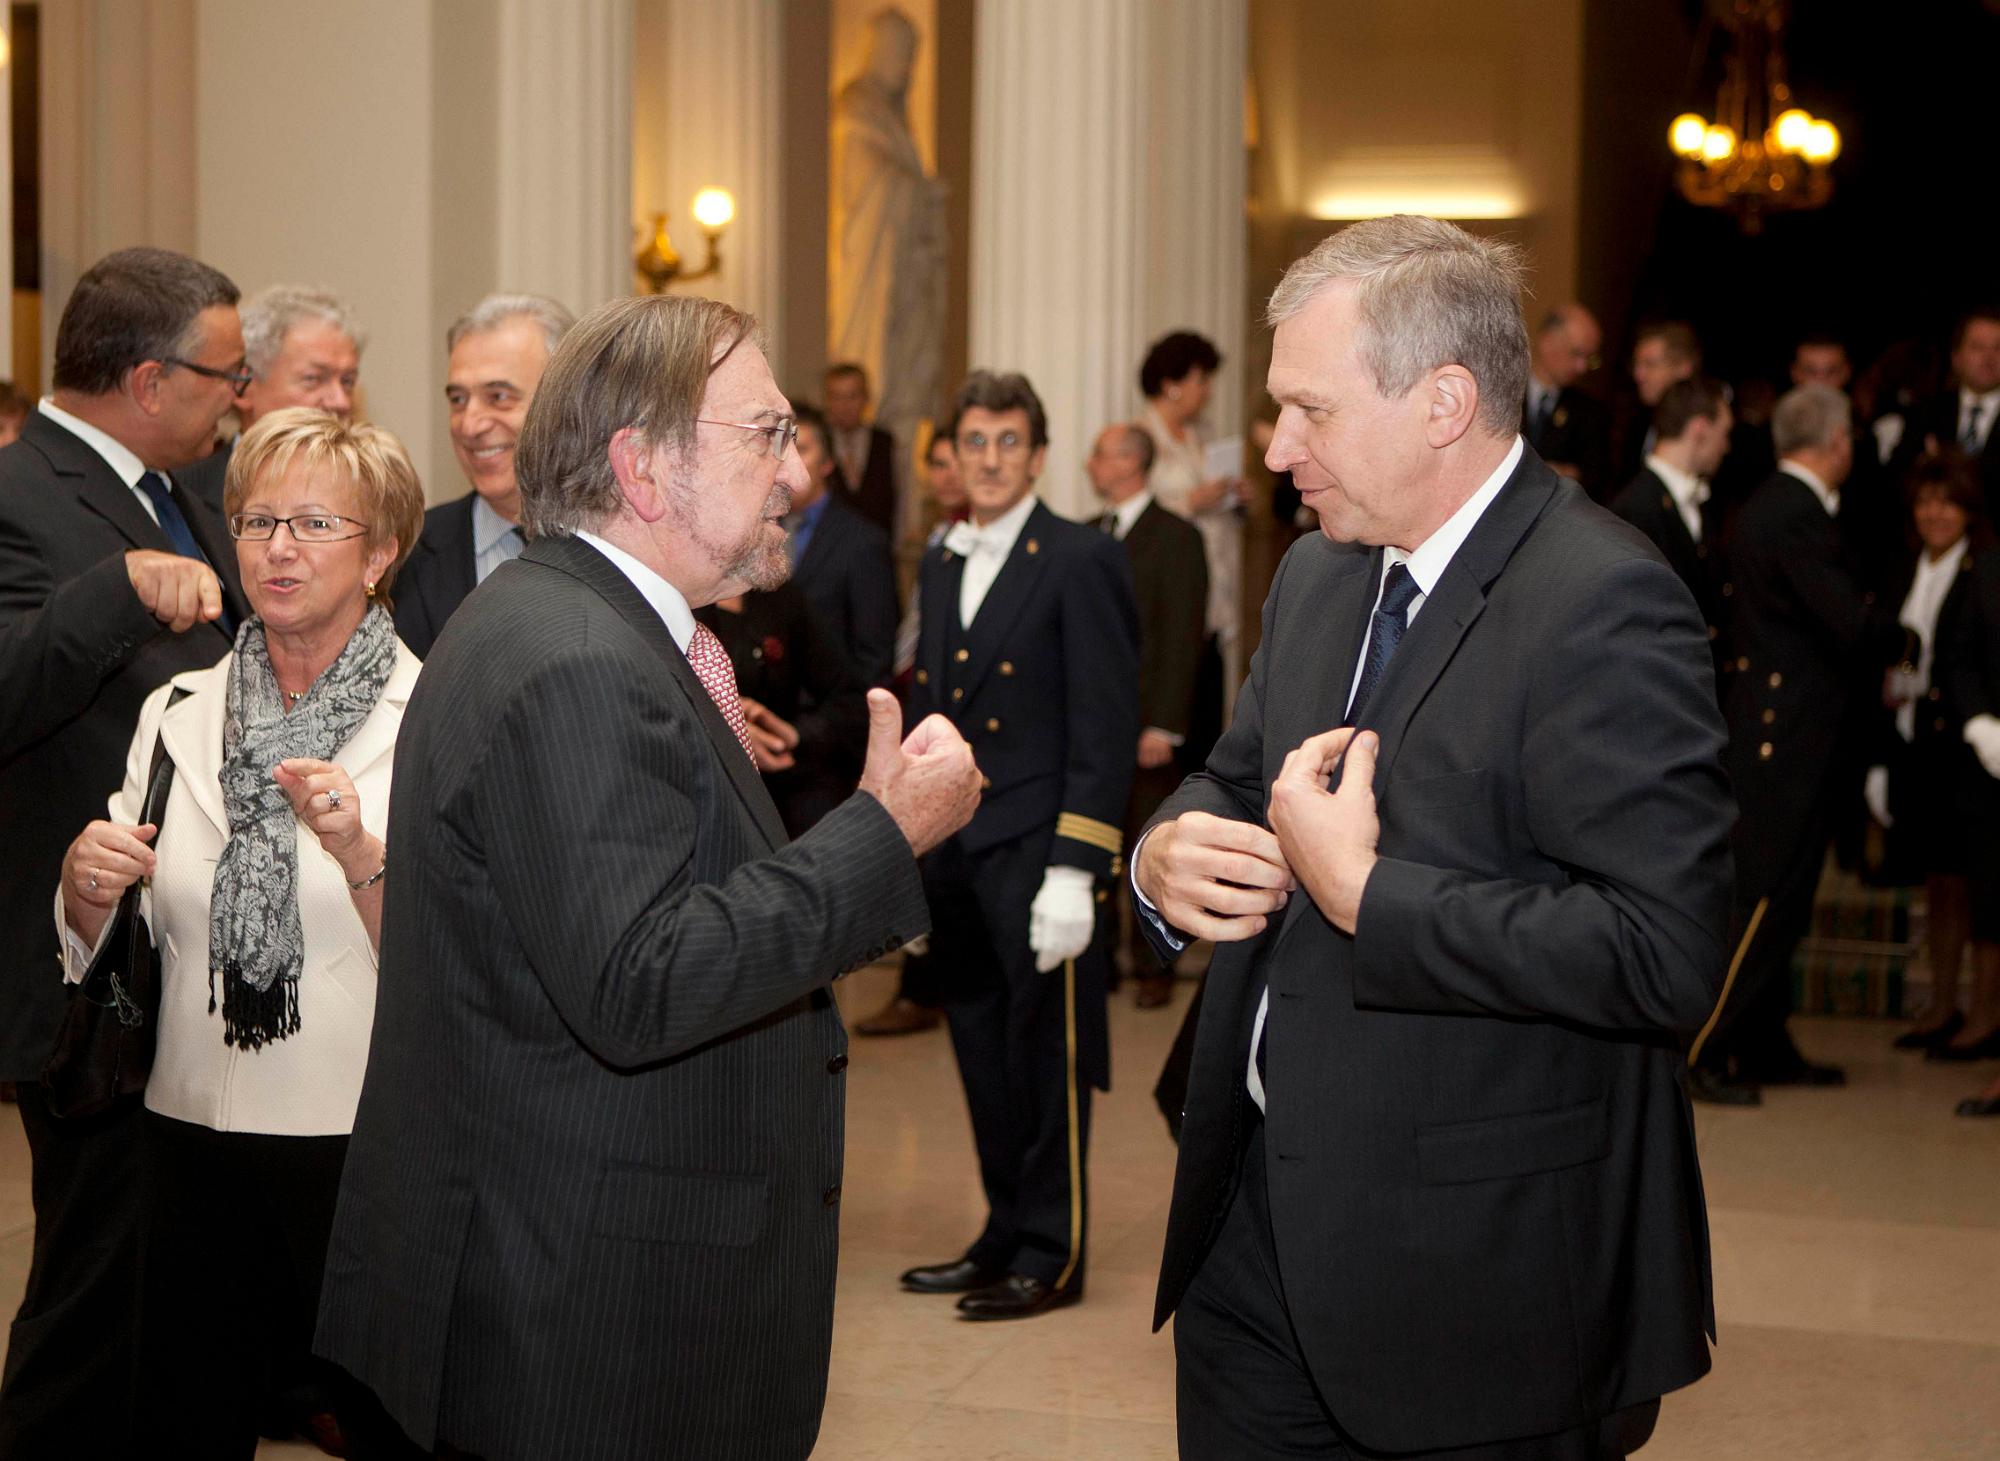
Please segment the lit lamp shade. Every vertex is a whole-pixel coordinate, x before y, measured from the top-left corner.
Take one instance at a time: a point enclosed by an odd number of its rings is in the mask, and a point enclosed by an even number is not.
[[[693,215],[702,228],[711,233],[720,231],[732,221],[734,216],[734,199],[728,191],[719,187],[707,187],[697,192],[692,203]]]
[[[1840,133],[1832,123],[1822,120],[1810,122],[1801,150],[1801,155],[1810,163],[1822,165],[1832,162],[1839,154],[1841,145]]]
[[[1669,139],[1672,150],[1681,157],[1699,160],[1704,154],[1704,143],[1708,125],[1705,119],[1697,114],[1687,113],[1676,117],[1670,126]]]
[[[1703,137],[1702,156],[1709,163],[1721,163],[1733,157],[1737,149],[1738,139],[1733,129],[1727,126],[1715,125],[1707,128]]]
[[[1800,154],[1805,151],[1810,130],[1814,124],[1812,117],[1802,109],[1792,108],[1780,114],[1775,120],[1772,130],[1773,139],[1778,149],[1787,153]]]

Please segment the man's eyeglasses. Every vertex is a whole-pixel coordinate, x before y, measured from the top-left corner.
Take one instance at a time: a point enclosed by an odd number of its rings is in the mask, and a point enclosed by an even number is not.
[[[237,513],[230,517],[228,523],[232,536],[238,540],[267,541],[274,537],[278,526],[288,527],[295,542],[302,543],[330,543],[348,540],[365,535],[370,525],[362,521],[335,515],[316,514],[287,517],[277,517],[265,514]]]
[[[1011,430],[1001,432],[995,437],[990,438],[983,432],[974,430],[960,434],[957,439],[958,450],[964,455],[979,456],[985,453],[989,445],[996,446],[1001,456],[1013,456],[1027,449],[1028,443],[1026,438]]]
[[[255,378],[245,365],[229,371],[203,365],[180,357],[164,356],[159,359],[162,364],[184,368],[204,377],[228,382],[239,395]]]
[[[696,418],[698,424],[711,424],[741,430],[765,434],[770,455],[781,461],[791,449],[797,438],[798,424],[794,418],[787,417],[771,423],[743,423],[700,418]]]

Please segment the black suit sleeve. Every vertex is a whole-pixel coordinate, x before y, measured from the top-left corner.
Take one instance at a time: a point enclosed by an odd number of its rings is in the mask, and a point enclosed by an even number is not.
[[[1066,756],[1063,794],[1050,863],[1081,868],[1099,876],[1109,875],[1122,853],[1122,826],[1130,790],[1138,732],[1138,625],[1128,557],[1119,543],[1099,533],[1081,537],[1077,563],[1056,566],[1062,573],[1061,627],[1065,678]]]
[[[865,753],[868,723],[864,685],[856,682],[848,661],[828,633],[823,621],[802,594],[796,597],[797,611],[792,634],[802,704],[795,725],[804,757],[820,767],[839,768],[857,764]]]
[[[1559,613],[1523,718],[1522,797],[1534,846],[1563,876],[1547,881],[1504,879],[1388,858],[1378,861],[1364,889],[1355,939],[1354,999],[1358,1007],[1399,1011],[1559,1019],[1598,1029],[1692,1034],[1708,1018],[1722,987],[1731,873],[1728,837],[1735,814],[1722,768],[1723,731],[1715,708],[1706,635],[1681,584],[1662,563],[1632,558],[1587,583]]]
[[[10,758],[84,712],[108,678],[122,668],[164,627],[144,608],[131,584],[122,553],[114,555],[58,587],[33,536],[8,513],[0,513],[0,760]]]
[[[656,682],[641,682],[622,655],[589,650],[552,662],[504,714],[469,782],[471,805],[488,849],[495,888],[547,993],[578,1040],[608,1065],[622,1069],[673,1058],[765,1016],[831,981],[838,973],[929,928],[929,916],[911,848],[881,803],[858,792],[784,850],[740,864],[719,884],[696,881],[695,840],[702,813],[690,789],[705,778],[725,798],[735,793],[695,761],[716,753],[690,713],[663,701]],[[550,847],[565,848],[562,866],[584,870],[584,877],[552,876]]]
[[[1197,532],[1161,534],[1157,597],[1143,631],[1141,675],[1141,725],[1184,737],[1189,732],[1196,680],[1205,639],[1205,611],[1208,595],[1207,571],[1202,541]]]
[[[2000,684],[2000,570],[2000,555],[1985,555],[1975,562],[1961,612],[1957,615],[1951,642],[1939,656],[1947,665],[1942,688],[1960,724],[1976,716],[2000,714],[2000,697],[1995,693]]]

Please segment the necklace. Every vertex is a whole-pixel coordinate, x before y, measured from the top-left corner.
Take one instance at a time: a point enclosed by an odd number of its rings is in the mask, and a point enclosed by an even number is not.
[[[296,704],[302,700],[307,692],[302,691],[294,692],[285,692],[288,701],[293,704]]]

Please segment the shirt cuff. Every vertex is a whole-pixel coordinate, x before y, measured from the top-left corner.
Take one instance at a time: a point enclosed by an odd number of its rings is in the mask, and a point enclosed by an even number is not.
[[[1133,846],[1128,877],[1135,905],[1144,917],[1149,921],[1165,943],[1177,953],[1186,948],[1187,940],[1179,936],[1166,924],[1156,908],[1139,888],[1136,879],[1136,870],[1140,850],[1148,838],[1159,829],[1153,828],[1147,830]]]
[[[1145,733],[1163,738],[1171,745],[1177,748],[1185,743],[1185,736],[1164,729],[1156,726],[1148,726],[1144,728]]]
[[[115,921],[115,911],[107,916],[94,944],[86,944],[67,923],[63,891],[59,888],[55,896],[54,913],[61,942],[64,983],[72,985],[80,984],[100,951],[104,948]]]

